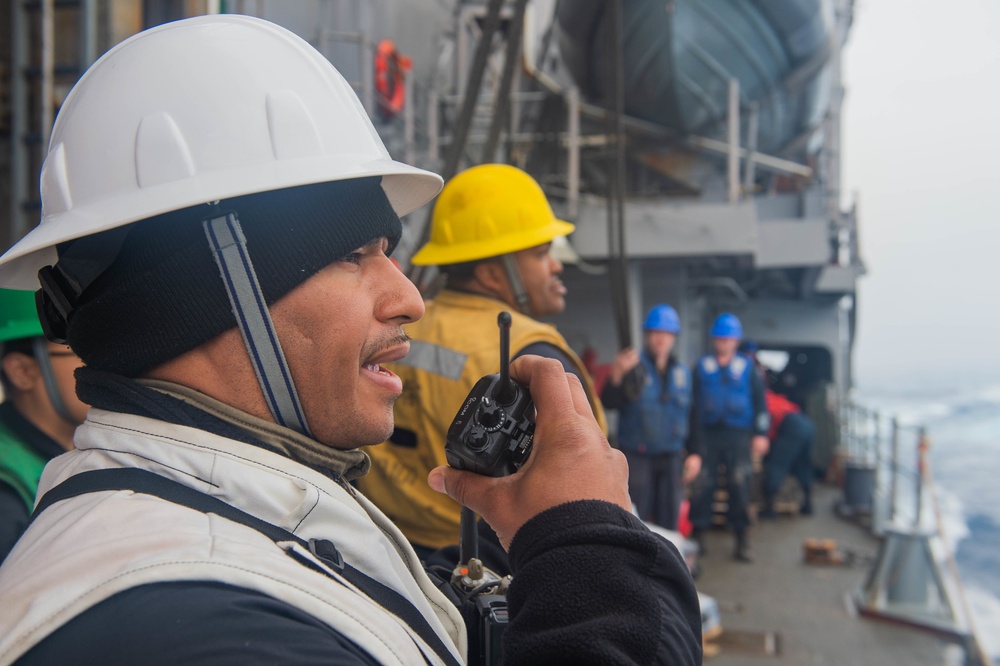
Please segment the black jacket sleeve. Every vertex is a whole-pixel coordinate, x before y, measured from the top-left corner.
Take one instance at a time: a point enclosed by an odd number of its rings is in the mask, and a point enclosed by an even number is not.
[[[575,375],[582,380],[579,370],[565,353],[557,347],[547,342],[537,342],[526,346],[515,354],[514,358],[527,354],[531,354],[558,360],[563,366],[565,371]]]
[[[600,399],[605,409],[619,409],[627,402],[621,385],[614,385],[609,378],[604,384],[600,395]]]
[[[648,530],[637,518],[608,502],[580,501],[555,507],[531,519],[516,534],[509,553],[515,576],[508,594],[510,622],[503,638],[505,664],[668,664],[675,666],[702,664],[700,609],[693,582],[684,561],[671,543]]]

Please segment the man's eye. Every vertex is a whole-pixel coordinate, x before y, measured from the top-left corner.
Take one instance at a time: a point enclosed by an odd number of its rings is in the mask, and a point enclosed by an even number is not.
[[[346,255],[342,258],[342,261],[355,264],[359,264],[361,260],[364,256],[362,252],[353,252]]]

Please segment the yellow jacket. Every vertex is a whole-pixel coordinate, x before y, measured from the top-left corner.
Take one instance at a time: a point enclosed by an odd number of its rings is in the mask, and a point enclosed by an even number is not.
[[[503,303],[488,297],[445,289],[426,305],[426,314],[421,320],[404,328],[413,341],[407,358],[388,367],[403,379],[403,394],[396,402],[394,413],[396,430],[391,441],[366,449],[372,460],[370,473],[356,482],[361,491],[385,512],[412,542],[427,547],[438,548],[459,542],[460,506],[445,495],[433,491],[427,484],[427,474],[433,468],[445,464],[445,435],[460,406],[479,378],[499,371],[499,330],[496,316],[503,310],[511,311],[511,359],[530,344],[546,342],[560,349],[574,364],[582,377],[589,400],[602,430],[607,431],[603,409],[597,397],[593,383],[582,362],[554,327],[518,313]]]

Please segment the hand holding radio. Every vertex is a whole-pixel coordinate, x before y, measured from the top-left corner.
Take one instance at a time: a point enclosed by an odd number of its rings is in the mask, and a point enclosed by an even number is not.
[[[510,376],[532,400],[534,412],[533,433],[524,459],[519,461],[521,444],[510,445],[510,441],[523,442],[523,438],[503,441],[491,435],[486,449],[513,453],[511,465],[517,471],[506,476],[493,477],[449,467],[438,467],[431,471],[428,480],[432,487],[477,512],[492,526],[506,549],[520,526],[541,512],[567,502],[590,499],[612,502],[626,510],[631,508],[627,485],[628,467],[623,454],[609,445],[596,421],[582,385],[576,376],[567,374],[559,361],[529,355],[518,358],[510,367]],[[449,460],[460,454],[458,440],[467,441],[474,420],[469,411],[475,405],[476,411],[483,407],[482,396],[490,394],[497,380],[491,379],[485,390],[478,384],[464,404],[450,432],[460,433],[448,441],[453,450]],[[476,394],[480,396],[478,403],[468,403]],[[482,414],[490,423],[495,416]],[[472,468],[463,457],[465,469]],[[517,421],[527,417],[522,412]],[[479,465],[483,458],[473,458]]]
[[[512,474],[527,460],[531,450],[535,426],[535,409],[528,389],[509,377],[509,332],[512,317],[505,311],[498,316],[500,331],[500,372],[480,378],[464,402],[447,433],[445,452],[450,466],[484,475],[496,477]]]

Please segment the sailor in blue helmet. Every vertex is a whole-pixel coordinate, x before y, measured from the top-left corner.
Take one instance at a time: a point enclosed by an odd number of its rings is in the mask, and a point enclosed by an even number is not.
[[[618,431],[618,446],[625,454],[629,464],[629,491],[640,517],[668,529],[676,529],[685,481],[693,479],[701,468],[700,454],[688,448],[689,416],[691,401],[691,381],[688,369],[671,354],[677,336],[680,332],[680,322],[676,310],[669,305],[661,304],[650,309],[644,323],[644,347],[641,353],[630,347],[621,351],[616,358],[601,397],[606,408],[619,410]],[[639,388],[634,393],[627,390],[625,377],[636,368],[641,368]]]
[[[734,314],[724,313],[717,317],[711,329],[713,352],[702,357],[694,368],[692,386],[693,402],[692,431],[693,445],[703,451],[704,462],[700,488],[692,503],[691,516],[695,538],[704,553],[704,532],[711,523],[713,498],[718,478],[720,465],[725,467],[728,492],[728,521],[735,535],[734,559],[746,562],[752,561],[747,534],[748,524],[749,484],[752,472],[751,455],[764,456],[768,450],[769,417],[765,401],[763,384],[750,358],[736,352],[743,334],[740,320]]]

